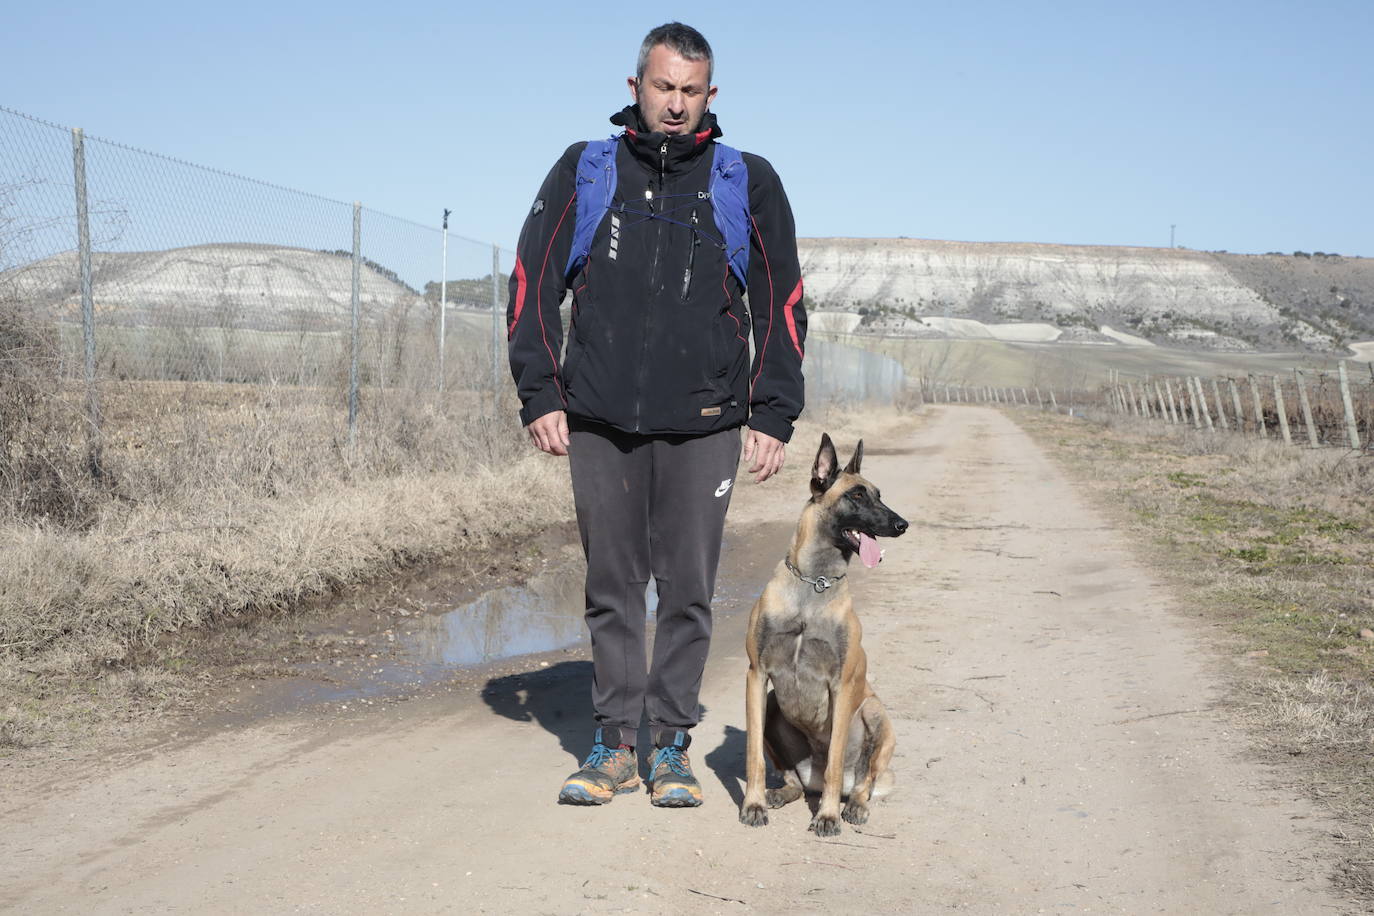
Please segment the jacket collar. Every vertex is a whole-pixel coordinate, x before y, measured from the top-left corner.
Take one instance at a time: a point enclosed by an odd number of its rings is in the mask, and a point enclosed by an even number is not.
[[[710,141],[723,135],[714,113],[707,111],[696,134],[669,135],[659,131],[646,131],[638,106],[634,104],[626,107],[610,118],[611,123],[625,128],[624,140],[633,157],[650,171],[656,173],[662,168],[666,175],[690,170],[710,146]],[[666,161],[662,151],[665,140],[667,144]]]

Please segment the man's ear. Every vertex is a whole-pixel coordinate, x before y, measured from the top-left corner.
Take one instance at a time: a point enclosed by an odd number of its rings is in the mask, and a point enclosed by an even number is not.
[[[824,493],[834,483],[838,476],[838,458],[832,442],[828,434],[823,433],[820,446],[813,466],[811,478],[811,488],[814,497]]]
[[[863,455],[863,441],[859,440],[854,453],[851,459],[844,469],[845,473],[855,474],[859,474]]]
[[[638,103],[639,82],[636,77],[627,77],[627,82],[633,102]]]

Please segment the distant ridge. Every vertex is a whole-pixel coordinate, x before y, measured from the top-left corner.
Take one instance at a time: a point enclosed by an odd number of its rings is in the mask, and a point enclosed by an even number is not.
[[[1106,345],[1155,345],[1230,350],[1345,352],[1348,344],[1374,340],[1374,259],[1315,253],[1248,255],[1161,248],[898,239],[808,238],[799,240],[807,303],[819,329],[929,337],[973,335],[1006,340],[1091,342]],[[229,327],[267,331],[334,331],[348,326],[352,259],[346,253],[249,243],[216,243],[160,251],[94,254],[95,302],[103,323],[127,326]],[[79,320],[75,254],[69,252],[0,273],[0,291],[60,320]],[[436,306],[382,265],[364,263],[360,301],[364,320],[417,321]],[[460,303],[465,280],[450,278],[450,305]],[[479,306],[488,303],[489,277],[480,286]]]
[[[1374,259],[1314,253],[1243,255],[1182,249],[1005,242],[990,243],[911,239],[807,238],[799,241],[807,301],[813,310],[861,313],[859,332],[928,334],[929,324],[920,318],[969,319],[987,324],[1032,323],[1064,329],[1060,339],[1100,335],[1103,325],[1159,345],[1232,350],[1307,350],[1340,353],[1350,342],[1374,338]]]

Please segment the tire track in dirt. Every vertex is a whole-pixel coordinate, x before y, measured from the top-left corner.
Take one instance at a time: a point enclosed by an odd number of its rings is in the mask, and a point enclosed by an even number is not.
[[[769,828],[747,829],[736,822],[743,754],[743,615],[784,550],[805,493],[766,488],[748,516],[778,521],[733,528],[722,577],[720,616],[702,694],[707,711],[691,752],[708,801],[699,811],[661,811],[636,794],[597,810],[554,806],[557,785],[585,750],[588,664],[582,655],[549,656],[550,665],[473,690],[397,703],[323,722],[308,714],[223,733],[202,742],[128,759],[10,811],[0,848],[0,905],[34,912],[602,912],[880,911],[1258,913],[1340,912],[1317,854],[1321,819],[1293,796],[1271,789],[1226,716],[1221,669],[1206,634],[1175,614],[1170,596],[1127,553],[1126,545],[1009,419],[988,408],[937,408],[906,443],[869,442],[864,472],[914,525],[877,570],[853,570],[872,678],[897,727],[897,795],[874,806],[870,824],[827,841],[810,836],[803,802],[774,812]],[[797,442],[793,460],[810,460],[810,445]]]

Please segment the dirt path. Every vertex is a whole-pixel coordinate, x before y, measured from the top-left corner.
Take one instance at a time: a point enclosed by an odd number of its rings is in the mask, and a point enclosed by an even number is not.
[[[28,912],[785,912],[910,912],[1333,913],[1348,909],[1329,890],[1319,853],[1322,822],[1312,809],[1271,787],[1221,708],[1221,682],[1207,637],[1174,613],[1169,595],[1126,554],[1124,538],[1105,524],[1012,422],[993,410],[947,407],[905,443],[870,443],[865,472],[917,527],[888,548],[882,567],[854,572],[873,680],[896,722],[898,795],[875,806],[870,825],[823,841],[806,832],[810,813],[801,802],[773,814],[771,827],[751,830],[736,822],[743,749],[742,615],[780,555],[804,493],[772,490],[741,517],[780,519],[735,533],[723,577],[721,617],[702,697],[707,713],[693,749],[708,803],[697,811],[654,810],[640,794],[595,810],[552,805],[558,784],[585,751],[588,663],[579,654],[449,695],[285,719],[98,765],[77,782],[57,782],[0,803],[0,906]]]

